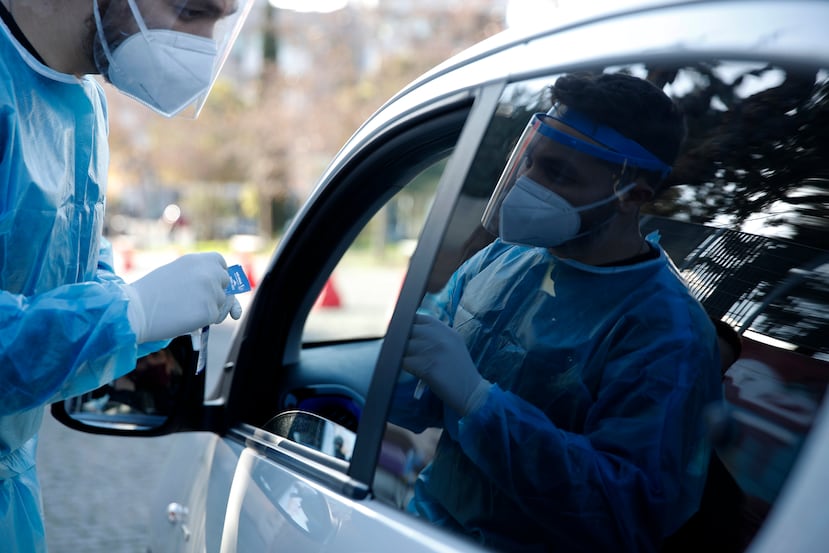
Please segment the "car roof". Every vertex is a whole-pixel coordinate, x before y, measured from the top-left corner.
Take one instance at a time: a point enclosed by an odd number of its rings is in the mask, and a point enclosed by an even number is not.
[[[622,3],[594,0],[590,2],[579,2],[558,7],[554,4],[542,4],[537,8],[538,16],[502,31],[469,47],[436,66],[419,77],[394,97],[398,97],[407,93],[412,89],[443,74],[501,51],[571,28],[585,25],[606,19],[623,16],[629,16],[656,8],[662,8],[687,4],[699,4],[702,0],[630,0]]]
[[[380,129],[389,130],[413,117],[426,106],[432,106],[441,101],[449,103],[471,98],[474,90],[483,85],[546,76],[557,70],[575,70],[582,66],[599,63],[607,65],[614,60],[608,57],[609,50],[621,62],[644,58],[645,53],[651,60],[676,59],[682,52],[690,57],[752,56],[765,61],[775,59],[791,62],[809,61],[829,67],[829,50],[826,46],[825,21],[829,21],[829,2],[818,0],[786,0],[674,1],[636,0],[634,5],[601,11],[579,10],[557,14],[555,19],[539,17],[539,23],[508,29],[478,43],[431,69],[385,102],[353,135],[332,161],[319,182],[320,186],[368,141],[376,140]],[[608,42],[615,43],[614,48],[608,49]]]

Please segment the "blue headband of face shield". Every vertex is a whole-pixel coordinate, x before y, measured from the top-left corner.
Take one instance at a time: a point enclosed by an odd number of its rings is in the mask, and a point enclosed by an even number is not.
[[[559,143],[593,157],[623,166],[628,166],[658,173],[664,180],[670,173],[672,168],[636,142],[627,138],[610,127],[599,124],[577,111],[570,108],[561,109],[557,104],[547,114],[539,113],[534,114],[531,123],[536,132]],[[560,130],[546,123],[548,119],[556,120],[601,144],[603,147],[592,144]]]
[[[625,137],[610,127],[598,123],[576,111],[556,106],[547,113],[537,113],[532,116],[513,151],[483,213],[482,224],[492,234],[500,236],[501,205],[522,173],[525,159],[535,147],[536,140],[540,137],[599,161],[603,161],[619,167],[618,174],[614,174],[614,196],[634,183],[636,171],[640,169],[657,174],[663,179],[671,172],[670,167],[636,142]],[[587,137],[595,143],[571,134],[570,129]],[[586,210],[599,204],[578,207]],[[562,124],[557,127],[552,125],[555,120]]]

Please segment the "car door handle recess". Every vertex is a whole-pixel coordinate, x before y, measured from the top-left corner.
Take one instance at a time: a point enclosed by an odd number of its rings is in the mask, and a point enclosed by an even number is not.
[[[175,502],[171,502],[167,507],[167,516],[168,520],[171,524],[175,524],[179,522],[183,523],[187,521],[189,510],[187,507]]]

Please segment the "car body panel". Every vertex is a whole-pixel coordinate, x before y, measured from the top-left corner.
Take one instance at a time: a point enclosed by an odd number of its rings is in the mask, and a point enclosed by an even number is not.
[[[414,520],[408,515],[375,501],[356,501],[347,499],[314,481],[291,471],[263,455],[253,447],[232,447],[233,453],[238,455],[235,473],[227,502],[219,501],[212,505],[219,512],[227,510],[219,549],[207,548],[225,553],[256,551],[347,551],[386,552],[390,543],[400,553],[427,551],[475,551],[465,541],[445,536],[434,536],[427,522]]]
[[[824,401],[818,413],[815,424],[801,454],[801,461],[794,467],[787,484],[763,528],[762,527],[747,553],[772,553],[782,551],[788,551],[802,553],[817,553],[825,551],[829,533],[826,523],[826,512],[825,505],[826,491],[829,487],[829,474],[826,469],[826,462],[829,457],[829,402]]]
[[[213,465],[221,465],[223,457],[217,447],[227,447],[219,437],[214,434],[205,432],[182,433],[173,444],[167,458],[167,462],[158,482],[158,489],[162,492],[155,495],[151,506],[150,542],[156,551],[170,551],[193,552],[204,551],[205,541],[214,531],[214,526],[206,524],[205,516],[210,510],[205,508],[209,498],[224,495],[210,491],[221,487],[222,478],[232,473],[235,462],[213,471]],[[176,512],[177,507],[183,508]]]

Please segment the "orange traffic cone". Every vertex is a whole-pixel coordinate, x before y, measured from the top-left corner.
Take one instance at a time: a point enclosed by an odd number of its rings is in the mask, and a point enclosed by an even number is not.
[[[252,255],[248,253],[244,253],[242,257],[242,268],[244,272],[247,277],[250,284],[251,290],[255,288],[257,284],[257,281],[254,275],[254,260]]]
[[[123,267],[125,272],[131,272],[134,268],[134,251],[130,246],[121,251],[123,262]]]
[[[337,308],[341,307],[341,299],[334,285],[332,275],[326,282],[316,303],[316,307],[331,308]]]

